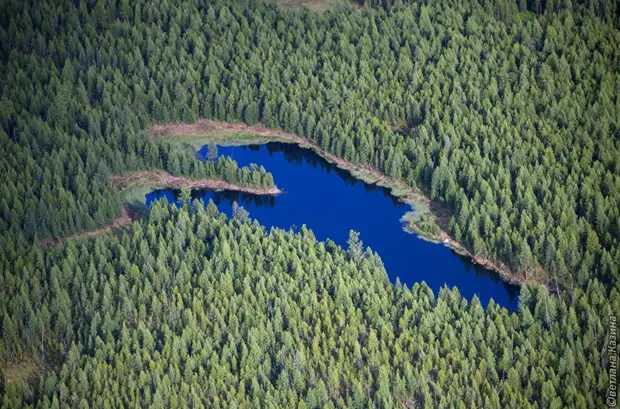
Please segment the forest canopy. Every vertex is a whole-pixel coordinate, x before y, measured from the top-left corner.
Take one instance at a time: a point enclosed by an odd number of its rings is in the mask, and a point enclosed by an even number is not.
[[[620,34],[607,6],[592,10],[578,2],[546,2],[541,13],[515,12],[508,21],[492,11],[508,2],[397,2],[359,11],[344,8],[334,12],[287,11],[255,1],[141,2],[36,2],[5,2],[0,33],[3,83],[0,101],[3,167],[1,215],[3,240],[65,234],[107,221],[120,213],[120,198],[106,182],[107,175],[137,168],[162,167],[192,173],[195,157],[182,163],[157,156],[158,144],[147,137],[150,122],[194,121],[199,117],[253,124],[258,122],[306,137],[348,161],[370,165],[423,190],[453,211],[449,232],[478,256],[503,261],[518,273],[573,286],[584,285],[593,275],[608,283],[618,278],[620,223],[619,52]],[[59,199],[59,206],[50,206],[52,196]]]
[[[2,384],[2,407],[257,407],[601,408],[609,382],[607,345],[610,316],[619,312],[618,279],[620,260],[620,15],[618,1],[522,0],[415,1],[366,0],[357,8],[342,7],[320,14],[305,10],[287,10],[255,0],[120,0],[36,1],[6,0],[0,6],[0,368],[4,369],[26,357],[55,366],[35,387],[21,382]],[[127,233],[71,242],[45,252],[36,244],[41,238],[66,236],[105,225],[120,214],[124,202],[109,177],[131,171],[160,169],[189,178],[211,177],[249,185],[273,185],[266,170],[240,169],[232,159],[201,163],[190,148],[150,137],[148,128],[155,123],[194,122],[200,118],[262,125],[300,135],[347,161],[374,168],[419,189],[450,210],[450,234],[479,257],[502,261],[523,278],[537,277],[558,293],[550,295],[547,287],[523,286],[520,311],[512,315],[492,303],[486,310],[447,288],[435,296],[424,283],[409,288],[389,282],[379,257],[371,251],[351,252],[316,240],[307,228],[298,233],[265,229],[247,218],[227,220],[212,205],[186,204],[180,209],[158,204]]]
[[[22,257],[0,259],[2,301],[0,363],[14,360],[23,355],[63,361],[59,371],[47,374],[36,389],[23,384],[7,384],[0,406],[4,408],[37,407],[120,407],[185,408],[189,407],[318,408],[416,407],[425,408],[602,408],[609,381],[604,347],[611,313],[620,311],[620,299],[616,288],[610,298],[601,297],[602,287],[594,283],[585,291],[575,289],[569,299],[557,300],[543,287],[523,287],[518,315],[491,303],[485,311],[476,297],[469,303],[454,289],[444,288],[436,297],[424,283],[409,287],[391,284],[378,255],[367,248],[343,250],[329,242],[318,242],[305,226],[297,233],[261,227],[256,221],[227,220],[212,203],[185,204],[181,209],[156,201],[146,219],[134,222],[131,234],[101,236],[94,240],[74,241],[45,253],[35,245]]]

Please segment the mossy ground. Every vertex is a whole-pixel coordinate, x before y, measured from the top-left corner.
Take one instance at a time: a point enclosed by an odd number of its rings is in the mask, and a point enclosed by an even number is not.
[[[41,377],[54,370],[53,366],[47,363],[31,358],[25,358],[15,361],[7,362],[2,369],[0,383],[3,388],[9,385],[35,385]]]

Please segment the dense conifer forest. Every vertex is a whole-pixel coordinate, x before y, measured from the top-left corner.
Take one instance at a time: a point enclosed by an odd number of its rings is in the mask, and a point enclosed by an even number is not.
[[[285,10],[259,1],[203,0],[91,0],[29,1],[7,0],[0,3],[0,366],[2,407],[257,407],[590,408],[603,406],[609,382],[609,318],[619,314],[620,216],[620,8],[618,1],[513,0],[368,0],[320,14],[307,10]],[[477,256],[501,261],[523,278],[534,277],[548,286],[523,286],[520,311],[514,315],[492,304],[486,309],[448,289],[434,295],[423,283],[410,289],[389,282],[378,254],[316,241],[306,228],[298,233],[265,229],[245,217],[228,221],[211,204],[157,205],[128,231],[42,250],[39,239],[66,236],[105,225],[121,213],[123,198],[109,177],[131,171],[160,169],[192,179],[214,178],[252,187],[278,184],[264,168],[241,168],[230,158],[201,162],[190,147],[149,136],[152,123],[193,122],[200,118],[255,124],[294,133],[351,163],[370,166],[419,189],[451,211],[450,234]],[[6,372],[23,359],[46,363],[51,367],[38,382],[6,382]]]
[[[149,122],[194,121],[199,116],[279,128],[307,137],[347,160],[374,166],[423,189],[452,208],[451,234],[471,247],[476,255],[502,260],[521,273],[544,271],[543,277],[570,285],[584,285],[592,275],[609,282],[617,277],[620,260],[620,179],[618,74],[620,33],[608,8],[592,9],[566,1],[547,8],[542,14],[493,11],[507,7],[477,2],[397,2],[396,6],[318,14],[307,11],[289,12],[257,2],[58,2],[5,2],[2,17],[2,96],[3,162],[2,200],[3,230],[10,230],[13,238],[24,228],[28,237],[64,234],[84,226],[99,225],[119,212],[118,197],[105,182],[107,174],[131,168],[159,167],[188,172],[194,161],[169,159],[145,136]],[[50,208],[46,195],[60,198],[62,206]],[[26,216],[11,214],[23,206]],[[32,216],[47,223],[32,223]]]
[[[476,298],[469,303],[455,290],[442,290],[436,297],[424,283],[410,289],[390,283],[379,256],[353,239],[348,252],[329,243],[318,242],[304,226],[298,234],[277,229],[268,232],[257,223],[225,219],[212,203],[205,207],[197,202],[181,209],[161,203],[155,204],[146,220],[135,221],[131,235],[109,236],[75,242],[45,253],[34,245],[21,257],[3,255],[0,261],[3,298],[1,360],[11,360],[23,355],[64,360],[60,371],[47,375],[37,388],[20,388],[12,383],[4,392],[3,408],[34,407],[255,408],[388,408],[392,407],[451,408],[602,408],[608,383],[604,350],[609,315],[620,308],[617,290],[609,301],[600,285],[592,284],[585,290],[574,289],[569,299],[557,300],[543,287],[522,289],[520,314],[510,314],[492,303],[485,311]]]

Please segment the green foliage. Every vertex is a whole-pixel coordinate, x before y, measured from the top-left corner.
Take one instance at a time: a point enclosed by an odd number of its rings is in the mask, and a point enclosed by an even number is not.
[[[440,227],[436,223],[434,218],[428,215],[422,215],[422,216],[408,220],[409,228],[427,234],[431,236],[435,236],[440,235],[441,231]]]
[[[607,282],[617,279],[620,262],[620,156],[617,93],[620,33],[614,25],[614,1],[585,6],[578,2],[540,3],[499,1],[454,3],[446,0],[423,6],[418,2],[368,2],[386,9],[340,10],[320,15],[304,11],[288,12],[256,2],[164,2],[156,6],[140,1],[129,4],[63,2],[57,7],[44,2],[6,3],[0,40],[3,84],[0,97],[2,166],[0,217],[4,241],[63,234],[104,224],[120,213],[120,195],[106,182],[107,175],[129,170],[162,167],[180,176],[209,174],[190,152],[153,142],[144,132],[151,121],[193,121],[200,115],[221,120],[257,122],[308,137],[332,153],[421,187],[455,211],[452,233],[460,235],[464,243],[522,271],[523,238],[531,249],[530,268],[542,267],[551,277],[563,275],[566,286],[585,283],[592,274]],[[274,183],[263,175],[247,180],[254,185]],[[224,171],[219,177],[239,180],[239,175]],[[538,13],[518,15],[519,6]],[[465,217],[460,211],[468,203]]]
[[[325,13],[287,12],[255,1],[59,2],[9,0],[2,3],[0,17],[0,312],[1,322],[0,364],[28,355],[62,364],[59,373],[48,375],[36,389],[7,386],[3,391],[1,407],[470,407],[602,407],[608,382],[602,354],[607,316],[620,309],[617,286],[620,257],[619,33],[616,1],[433,1],[366,1],[383,8]],[[64,235],[102,225],[120,214],[122,203],[108,176],[132,170],[163,168],[178,176],[214,177],[255,186],[273,186],[273,177],[262,168],[240,168],[229,157],[201,163],[184,147],[151,140],[146,130],[152,122],[193,122],[200,116],[233,122],[259,123],[305,136],[332,153],[420,187],[453,210],[451,232],[480,255],[501,259],[522,273],[541,267],[564,286],[567,295],[556,300],[543,288],[528,288],[518,315],[463,300],[456,290],[443,290],[436,300],[426,285],[391,286],[379,258],[353,238],[350,252],[316,241],[308,229],[296,235],[275,229],[268,233],[239,210],[232,222],[219,215],[213,204],[176,209],[155,205],[146,220],[134,223],[133,235],[77,242],[44,253],[31,243],[39,237]]]
[[[317,241],[304,226],[298,234],[264,227],[218,214],[212,202],[205,208],[200,202],[180,209],[157,202],[145,220],[135,222],[131,234],[101,236],[94,240],[80,240],[44,253],[33,246],[22,256],[0,252],[0,315],[3,319],[0,343],[0,363],[23,355],[61,362],[58,372],[46,375],[30,393],[6,388],[0,407],[259,407],[412,407],[488,407],[492,401],[496,407],[603,407],[608,382],[602,352],[609,313],[620,308],[617,287],[608,295],[595,281],[586,292],[576,289],[566,301],[555,300],[543,288],[525,287],[518,314],[510,314],[492,302],[485,311],[475,297],[469,304],[456,290],[442,289],[436,298],[425,284],[406,287],[391,284],[378,256],[368,249],[352,263],[352,252]],[[359,240],[352,232],[352,251],[357,252]]]

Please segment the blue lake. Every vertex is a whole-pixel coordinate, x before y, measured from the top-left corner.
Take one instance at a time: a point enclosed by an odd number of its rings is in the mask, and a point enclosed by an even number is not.
[[[469,300],[476,294],[485,307],[491,298],[497,303],[511,311],[518,310],[518,287],[504,283],[497,274],[476,265],[441,244],[430,243],[404,231],[400,219],[411,208],[391,196],[388,189],[364,183],[352,177],[349,173],[330,164],[312,151],[291,144],[269,143],[264,145],[218,147],[218,155],[230,156],[242,166],[253,163],[264,166],[273,175],[275,183],[284,193],[278,196],[257,196],[235,192],[196,191],[192,196],[207,202],[212,198],[219,210],[231,215],[234,200],[243,207],[264,226],[288,229],[293,226],[301,227],[304,223],[319,240],[330,239],[346,249],[350,229],[358,231],[365,247],[369,246],[380,255],[390,278],[393,282],[398,278],[410,287],[415,283],[425,281],[437,295],[442,286],[457,287],[460,293]],[[146,195],[146,205],[165,197],[171,202],[176,201],[177,192],[170,190],[157,190]],[[204,160],[207,150],[206,146],[196,153],[198,158]]]

